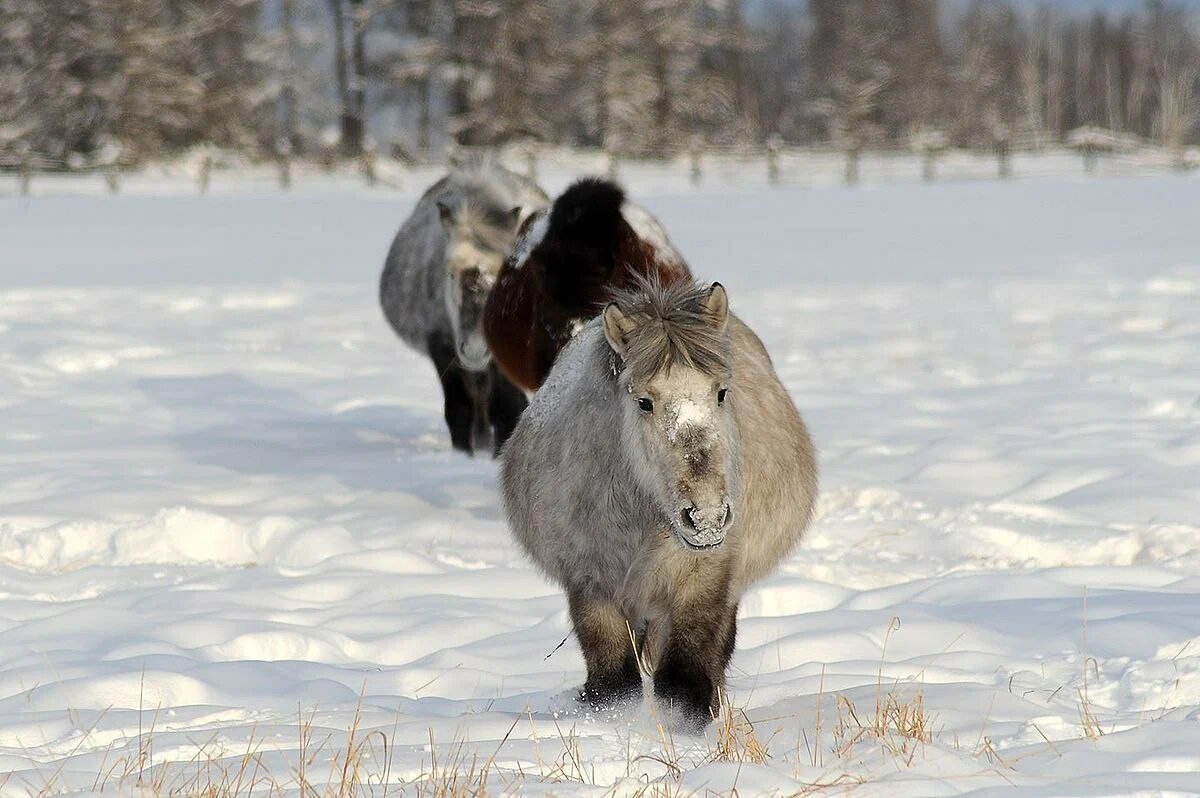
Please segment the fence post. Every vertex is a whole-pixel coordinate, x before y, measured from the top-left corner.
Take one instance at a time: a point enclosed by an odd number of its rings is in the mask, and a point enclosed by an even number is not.
[[[20,192],[21,196],[25,197],[29,196],[31,192],[32,170],[32,152],[27,142],[22,142],[19,149],[19,174]]]
[[[206,150],[202,153],[199,170],[198,181],[199,194],[205,195],[208,191],[214,164],[214,159],[212,153]]]
[[[607,175],[610,180],[617,180],[619,173],[619,154],[614,150],[608,150],[608,156]]]
[[[366,182],[367,186],[372,188],[377,185],[376,159],[375,144],[369,139],[364,141],[360,158],[361,170]]]
[[[768,184],[774,186],[779,184],[780,180],[780,173],[779,158],[781,146],[781,137],[777,134],[773,134],[768,137],[766,144],[766,154],[767,176]]]
[[[1085,173],[1092,176],[1096,171],[1098,159],[1098,148],[1089,141],[1083,145],[1082,149]]]
[[[279,180],[281,189],[285,191],[290,191],[292,184],[292,177],[291,160],[292,148],[290,142],[285,138],[281,138],[276,143],[276,155],[279,171]]]
[[[949,146],[949,138],[941,130],[932,128],[916,129],[911,135],[910,144],[922,156],[922,178],[925,183],[933,182],[936,178],[936,164],[939,153]]]
[[[998,165],[998,175],[1001,180],[1009,179],[1012,175],[1010,155],[1010,143],[1008,137],[1004,134],[997,136],[995,143],[995,148]]]
[[[698,185],[702,179],[702,169],[701,165],[702,145],[701,138],[697,135],[693,135],[689,141],[688,149],[690,182],[694,185]]]
[[[1187,150],[1181,143],[1172,148],[1172,166],[1175,171],[1182,172],[1187,172],[1192,168],[1187,157]]]
[[[104,172],[105,180],[110,194],[117,194],[119,191],[119,163],[118,159],[114,159],[109,163],[105,165]]]
[[[861,147],[856,141],[848,145],[846,150],[845,181],[846,185],[858,185],[860,177],[860,161]]]

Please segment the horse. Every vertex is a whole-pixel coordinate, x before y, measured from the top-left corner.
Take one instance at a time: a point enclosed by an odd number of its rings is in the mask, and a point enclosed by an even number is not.
[[[810,521],[818,488],[816,455],[808,432],[758,336],[730,310],[723,286],[641,279],[622,292],[565,347],[508,441],[501,460],[504,507],[514,539],[541,571],[565,590],[572,625],[586,664],[586,679],[576,698],[595,711],[608,711],[643,695],[639,661],[653,665],[653,693],[669,724],[682,731],[700,731],[719,710],[726,669],[735,648],[737,604],[749,587],[776,567],[800,539]]]
[[[454,448],[471,454],[488,450],[495,455],[512,430],[527,401],[524,393],[501,374],[494,364],[480,328],[483,307],[525,216],[548,204],[548,198],[535,183],[488,160],[473,160],[453,170],[426,191],[397,233],[387,256],[380,282],[380,300],[386,320],[403,341],[432,360],[444,393],[444,415]]]
[[[637,277],[652,277],[664,283],[691,279],[690,270],[658,221],[641,207],[627,200],[624,191],[614,182],[597,178],[585,178],[574,183],[555,200],[551,208],[533,213],[523,224],[515,248],[501,270],[483,313],[483,331],[500,370],[517,385],[532,392],[541,385],[560,350],[586,321],[597,315],[613,289],[628,288]]]

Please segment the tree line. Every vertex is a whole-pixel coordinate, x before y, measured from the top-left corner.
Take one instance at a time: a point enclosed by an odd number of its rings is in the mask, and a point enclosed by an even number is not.
[[[1183,7],[1155,0],[1133,13],[1069,16],[1048,4],[1032,10],[997,0],[950,4],[929,0],[258,0],[0,0],[0,155],[22,150],[62,164],[115,152],[130,161],[167,157],[202,143],[258,155],[289,152],[354,155],[378,145],[409,158],[430,157],[448,143],[491,145],[527,140],[567,146],[601,147],[627,155],[664,155],[699,142],[709,145],[833,142],[851,148],[924,140],[968,147],[1061,142],[1076,128],[1093,126],[1179,148],[1196,141],[1200,119],[1200,41],[1194,20]]]

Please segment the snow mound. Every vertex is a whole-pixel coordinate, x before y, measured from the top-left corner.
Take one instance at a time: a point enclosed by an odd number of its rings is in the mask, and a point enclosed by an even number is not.
[[[267,546],[279,536],[294,529],[295,522],[282,518],[266,518],[252,525],[242,525],[221,516],[184,507],[162,509],[151,517],[122,522],[110,521],[71,521],[40,527],[20,528],[10,524],[0,525],[0,563],[27,570],[64,572],[92,566],[118,566],[156,564],[194,565],[207,564],[234,566],[253,565]]]

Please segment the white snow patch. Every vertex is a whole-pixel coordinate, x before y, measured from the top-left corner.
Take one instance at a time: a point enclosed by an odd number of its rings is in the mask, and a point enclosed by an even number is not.
[[[667,439],[674,443],[683,431],[690,427],[708,428],[715,425],[715,418],[711,409],[702,403],[689,399],[685,399],[674,403],[666,425]]]
[[[8,523],[0,527],[0,563],[31,570],[64,571],[91,566],[117,566],[147,564],[185,564],[206,563],[230,565],[249,565],[274,536],[294,525],[285,519],[265,519],[250,528],[211,513],[179,507],[163,510],[148,518],[126,521],[84,521],[66,522],[38,528],[21,528]]]
[[[242,292],[228,295],[221,299],[221,307],[227,310],[275,310],[293,307],[299,300],[295,294],[288,292]],[[188,305],[184,309],[191,309]]]

